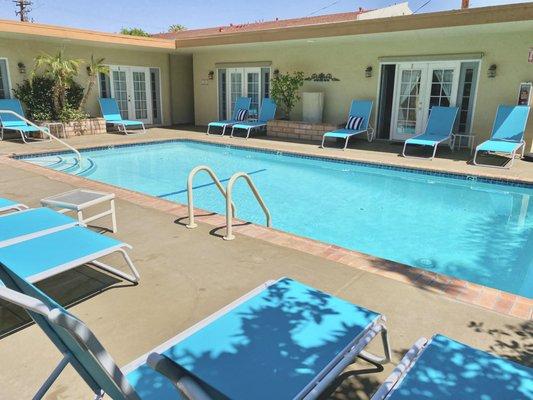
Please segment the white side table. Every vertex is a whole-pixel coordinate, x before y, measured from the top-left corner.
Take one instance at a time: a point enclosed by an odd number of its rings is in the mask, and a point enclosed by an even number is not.
[[[50,134],[53,134],[51,128],[51,127],[56,126],[62,128],[57,130],[55,136],[59,138],[67,138],[66,132],[65,129],[65,125],[61,122],[48,122],[44,125],[49,129]]]
[[[453,134],[452,137],[452,149],[455,150],[462,149],[460,148],[465,147],[461,144],[463,143],[463,138],[466,138],[466,148],[470,148],[470,153],[472,154],[474,147],[475,135],[471,134]]]
[[[45,198],[40,201],[43,206],[55,209],[62,213],[70,212],[76,212],[79,223],[85,224],[111,215],[112,227],[112,231],[117,233],[117,227],[114,200],[116,196],[112,193],[107,193],[95,191],[87,189],[76,189],[71,191]],[[109,209],[98,214],[88,217],[84,217],[83,212],[87,209],[96,205],[100,204],[109,202]]]

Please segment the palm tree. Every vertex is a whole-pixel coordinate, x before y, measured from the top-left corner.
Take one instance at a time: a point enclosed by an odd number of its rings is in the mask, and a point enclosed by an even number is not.
[[[54,80],[53,95],[53,99],[54,111],[58,114],[62,110],[66,103],[66,93],[70,85],[70,83],[78,73],[79,67],[83,61],[79,59],[66,59],[62,49],[55,55],[51,55],[44,53],[35,58],[35,71],[41,69],[44,75]]]
[[[109,74],[109,67],[104,64],[105,58],[99,58],[95,59],[93,54],[91,56],[91,60],[87,67],[88,81],[86,90],[83,96],[78,109],[83,110],[87,102],[89,96],[97,81],[97,78],[100,73],[107,75]]]
[[[169,29],[168,27],[168,32],[173,33],[186,30],[188,29],[183,25],[179,24],[172,24],[174,25],[170,25]]]

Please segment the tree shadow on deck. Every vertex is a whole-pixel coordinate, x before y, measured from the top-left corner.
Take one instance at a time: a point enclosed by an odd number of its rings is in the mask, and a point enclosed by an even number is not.
[[[105,291],[114,288],[129,287],[135,284],[124,282],[110,275],[89,266],[84,265],[80,267],[70,270],[64,272],[36,283],[37,287],[61,304],[71,307],[91,298]],[[0,339],[10,335],[32,324],[33,322],[26,311],[19,307],[0,299]]]

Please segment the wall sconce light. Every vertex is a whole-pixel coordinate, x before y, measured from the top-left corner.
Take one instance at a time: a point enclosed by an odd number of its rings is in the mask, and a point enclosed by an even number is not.
[[[208,78],[209,80],[213,80],[214,79],[214,75],[215,75],[214,71],[210,70],[208,73]]]
[[[25,74],[26,72],[26,67],[24,63],[20,62],[19,61],[17,65],[19,73],[21,74]]]
[[[368,66],[365,70],[365,77],[368,78],[372,77],[372,74],[373,70],[372,66]]]
[[[497,70],[497,66],[496,64],[492,64],[488,69],[487,74],[488,78],[495,78],[496,76]]]

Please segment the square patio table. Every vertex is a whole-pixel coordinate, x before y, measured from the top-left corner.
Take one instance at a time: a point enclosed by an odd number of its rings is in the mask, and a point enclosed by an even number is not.
[[[114,201],[115,197],[114,193],[108,193],[95,191],[87,189],[77,189],[45,198],[41,200],[42,206],[48,207],[56,210],[61,213],[76,212],[77,216],[79,222],[86,225],[91,222],[111,215],[112,227],[112,233],[117,232],[117,225],[116,220],[115,205]],[[109,203],[109,208],[102,212],[88,217],[84,217],[83,212],[89,208],[107,202]]]

